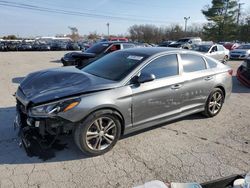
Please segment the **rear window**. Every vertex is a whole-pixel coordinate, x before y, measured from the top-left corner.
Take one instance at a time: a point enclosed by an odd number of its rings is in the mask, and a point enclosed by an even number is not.
[[[204,70],[206,69],[206,64],[203,58],[200,56],[192,54],[181,54],[183,68],[184,72],[194,72]]]
[[[213,68],[217,67],[217,63],[209,58],[205,58],[210,68]]]

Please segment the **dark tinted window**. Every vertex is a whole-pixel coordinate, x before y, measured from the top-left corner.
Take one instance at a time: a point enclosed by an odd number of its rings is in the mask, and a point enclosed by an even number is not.
[[[211,52],[215,52],[218,51],[217,48],[217,46],[213,46],[211,50]]]
[[[178,73],[178,67],[177,56],[173,54],[174,55],[168,55],[160,57],[154,60],[144,68],[141,72],[145,72],[154,74],[156,78],[157,79],[166,77],[171,76],[177,75]]]
[[[110,53],[121,49],[121,48],[120,44],[115,44],[111,46],[107,51],[107,53]]]
[[[83,71],[96,76],[111,80],[118,81],[124,78],[135,68],[147,58],[149,57],[143,54],[119,51],[115,52],[111,53],[97,60],[83,68],[82,71]]]
[[[193,47],[193,50],[201,52],[206,52],[207,53],[211,47],[211,45],[197,45]]]
[[[201,56],[190,54],[181,54],[183,68],[184,72],[193,72],[202,70],[206,69],[206,65],[205,62]]]
[[[205,58],[210,68],[213,68],[217,67],[217,63],[209,58]]]
[[[99,54],[105,51],[110,45],[111,44],[105,43],[99,43],[97,44],[96,44],[92,46],[85,51],[87,53],[92,53]]]

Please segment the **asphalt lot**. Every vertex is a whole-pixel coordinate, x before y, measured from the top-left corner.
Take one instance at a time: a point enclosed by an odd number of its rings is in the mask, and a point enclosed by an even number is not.
[[[226,103],[218,116],[208,119],[199,114],[190,116],[174,122],[134,134],[120,140],[112,151],[102,156],[88,158],[82,154],[76,147],[71,138],[67,138],[68,145],[68,149],[63,150],[56,153],[56,157],[45,162],[35,157],[31,158],[27,156],[23,148],[19,148],[16,134],[13,130],[12,124],[15,116],[15,100],[13,95],[22,79],[30,72],[48,68],[62,66],[58,61],[65,52],[0,52],[0,173],[0,188],[9,187],[102,187],[130,187],[142,184],[147,181],[158,179],[165,182],[170,181],[185,182],[192,181],[202,182],[238,173],[244,173],[250,170],[250,90],[239,83],[235,77],[233,79],[233,92],[230,100]],[[232,61],[227,64],[233,67],[235,73],[241,61]]]

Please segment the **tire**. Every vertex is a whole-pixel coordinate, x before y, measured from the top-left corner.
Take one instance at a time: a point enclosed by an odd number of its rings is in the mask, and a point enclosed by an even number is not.
[[[222,61],[223,64],[227,64],[227,62],[229,59],[227,55],[225,56],[224,57]]]
[[[223,105],[224,101],[224,96],[225,98],[224,94],[221,89],[217,88],[214,88],[212,92],[210,94],[206,102],[205,108],[205,112],[204,110],[203,114],[208,117],[213,117],[217,115],[220,111]]]
[[[88,116],[88,117],[78,124],[74,132],[74,138],[75,142],[78,147],[85,155],[92,156],[102,155],[112,149],[119,139],[120,138],[121,130],[121,124],[119,120],[113,113],[111,110],[102,110],[100,111],[94,112],[94,113]],[[99,126],[102,125],[101,127]],[[87,134],[88,131],[88,136]]]

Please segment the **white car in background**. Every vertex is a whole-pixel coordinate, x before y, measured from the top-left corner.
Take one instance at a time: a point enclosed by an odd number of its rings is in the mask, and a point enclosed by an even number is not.
[[[223,45],[217,44],[208,44],[206,43],[202,44],[203,43],[196,45],[193,48],[193,50],[203,53],[207,56],[211,57],[225,64],[229,58],[229,50],[224,47]]]

